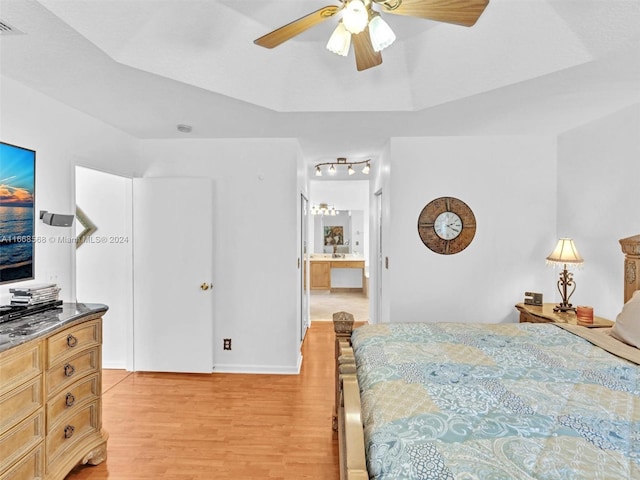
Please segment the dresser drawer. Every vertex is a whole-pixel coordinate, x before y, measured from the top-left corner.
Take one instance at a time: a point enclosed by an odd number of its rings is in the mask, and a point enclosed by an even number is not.
[[[46,368],[50,368],[54,365],[65,360],[78,352],[87,348],[96,346],[101,343],[101,320],[92,321],[66,329],[59,333],[52,336],[47,339],[48,344],[47,355],[48,362]]]
[[[77,410],[71,415],[48,431],[46,439],[46,459],[48,467],[54,463],[68,451],[74,448],[74,446],[83,441],[86,437],[99,432],[100,426],[100,400],[96,399],[95,401],[79,406]]]
[[[42,359],[42,351],[43,343],[34,341],[24,344],[0,354],[0,396],[31,378],[43,372]]]
[[[43,405],[42,390],[42,375],[40,375],[0,397],[0,433],[4,432],[38,409]]]
[[[22,456],[37,445],[43,443],[45,427],[44,413],[41,409],[17,425],[0,436],[0,473],[5,470]],[[9,476],[1,478],[14,478]],[[26,478],[18,476],[17,478]]]
[[[67,388],[87,374],[97,373],[100,363],[100,348],[97,346],[65,359],[65,361],[56,365],[46,372],[46,379],[47,397],[49,398],[60,390]]]
[[[95,399],[99,397],[101,388],[100,375],[96,373],[74,383],[67,389],[63,390],[47,403],[47,424],[49,430],[59,421],[69,415],[75,413],[79,406],[87,401]]]

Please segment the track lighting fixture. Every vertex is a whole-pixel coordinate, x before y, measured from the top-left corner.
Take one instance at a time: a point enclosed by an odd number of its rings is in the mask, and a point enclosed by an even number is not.
[[[335,162],[326,162],[320,163],[315,165],[315,176],[322,176],[322,166],[329,165],[328,170],[329,174],[336,174],[336,166],[345,165],[347,166],[347,172],[350,176],[355,174],[356,172],[353,166],[356,165],[364,165],[362,172],[364,175],[369,174],[370,170],[370,159],[366,160],[358,161],[350,161],[348,162],[346,158],[342,157],[337,158]]]

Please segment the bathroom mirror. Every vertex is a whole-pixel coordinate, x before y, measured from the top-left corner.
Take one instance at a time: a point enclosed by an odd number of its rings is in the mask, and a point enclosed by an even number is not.
[[[363,241],[364,241],[364,210],[341,210],[335,215],[315,215],[311,216],[310,228],[310,237],[313,241],[313,247],[312,252],[318,254],[331,254],[336,253],[340,254],[363,255],[364,249]]]

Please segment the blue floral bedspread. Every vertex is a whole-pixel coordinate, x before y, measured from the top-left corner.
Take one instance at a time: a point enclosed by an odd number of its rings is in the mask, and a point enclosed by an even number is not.
[[[375,480],[462,479],[640,479],[640,367],[608,353],[577,336],[550,324],[436,324],[366,325],[355,330],[352,335],[361,395],[369,476]]]

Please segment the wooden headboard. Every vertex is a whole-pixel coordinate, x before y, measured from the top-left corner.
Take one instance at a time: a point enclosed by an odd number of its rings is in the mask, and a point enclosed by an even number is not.
[[[624,302],[626,303],[631,297],[634,291],[640,290],[640,234],[619,240],[622,250],[625,255],[624,266]]]

